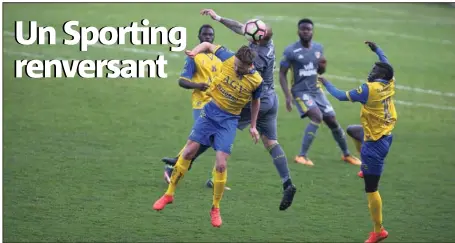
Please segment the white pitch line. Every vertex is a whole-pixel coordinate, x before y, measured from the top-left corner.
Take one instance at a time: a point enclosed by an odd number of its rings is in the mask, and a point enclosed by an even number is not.
[[[419,88],[406,86],[397,84],[395,89],[401,90],[412,91],[412,92],[428,94],[439,96],[454,97],[455,97],[455,93],[438,91],[434,90],[426,89]],[[328,77],[329,78],[333,78],[338,79],[344,81],[356,83],[364,83],[366,79],[361,79],[343,76],[339,76],[335,75],[325,74],[324,76]]]
[[[414,107],[422,107],[441,110],[448,110],[455,111],[455,107],[448,106],[444,106],[432,104],[421,103],[417,103],[409,101],[395,100],[396,103],[402,105]],[[48,57],[44,56],[46,55],[23,52],[19,52],[7,50],[3,50],[4,53],[9,55],[26,56],[24,57],[37,58],[44,59]],[[177,76],[180,73],[176,73],[172,72],[167,74],[170,76],[173,75]],[[64,60],[64,58],[56,58],[54,59]],[[348,81],[345,79],[341,79],[339,80]],[[341,76],[332,76],[335,77],[343,77]]]
[[[448,45],[452,45],[454,43],[450,40],[443,40],[428,38],[424,37],[398,33],[386,31],[381,31],[369,29],[369,30],[362,29],[343,26],[339,26],[331,24],[317,23],[314,28],[322,28],[336,30],[348,31],[358,33],[366,33],[383,36],[389,36],[413,40],[422,41],[440,44]],[[255,18],[261,19],[265,21],[297,23],[299,19],[295,17],[281,16],[255,16]]]

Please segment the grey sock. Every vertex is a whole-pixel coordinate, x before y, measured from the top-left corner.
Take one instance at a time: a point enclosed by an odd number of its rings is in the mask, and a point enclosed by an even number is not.
[[[283,150],[280,145],[281,144],[275,143],[269,150],[269,152],[273,159],[273,162],[281,178],[283,184],[284,183],[290,178],[289,172],[287,159],[285,154]]]
[[[345,134],[342,128],[341,127],[337,127],[339,128],[332,129],[332,134],[335,140],[342,151],[344,156],[350,155],[349,154],[346,138]]]
[[[309,148],[311,145],[316,135],[317,129],[318,131],[319,126],[311,122],[306,127],[303,139],[300,154],[302,156],[306,156]]]

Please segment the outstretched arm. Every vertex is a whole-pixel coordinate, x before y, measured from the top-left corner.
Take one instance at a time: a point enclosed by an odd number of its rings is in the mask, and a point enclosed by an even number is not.
[[[369,92],[368,87],[366,84],[362,84],[359,88],[350,90],[351,91],[345,91],[337,89],[336,87],[323,77],[318,77],[319,81],[325,86],[327,91],[334,97],[340,101],[344,101],[359,102],[363,104],[365,104],[368,100],[368,94]]]
[[[372,51],[376,53],[378,57],[380,62],[388,63],[390,64],[384,52],[376,43],[369,41],[365,41],[365,45],[366,43],[370,48]]]
[[[245,34],[243,32],[244,25],[238,21],[222,17],[218,15],[217,15],[215,11],[211,9],[204,9],[199,12],[203,15],[207,15],[211,17],[212,19],[217,21],[221,23],[234,32],[240,35],[241,35]]]
[[[224,17],[220,17],[220,22],[228,28],[232,30],[234,32],[240,35],[242,35],[244,34],[243,30],[244,26],[243,24],[235,20],[229,19]]]

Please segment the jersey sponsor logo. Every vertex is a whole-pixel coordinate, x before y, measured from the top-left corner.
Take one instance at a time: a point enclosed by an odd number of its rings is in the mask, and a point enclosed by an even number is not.
[[[307,77],[317,75],[317,71],[314,66],[313,62],[310,62],[310,63],[306,65],[305,64],[303,69],[299,69],[299,76],[302,76]]]

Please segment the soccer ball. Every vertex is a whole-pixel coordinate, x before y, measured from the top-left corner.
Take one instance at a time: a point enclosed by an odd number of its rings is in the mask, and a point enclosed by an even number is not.
[[[248,41],[252,42],[256,42],[262,40],[266,34],[266,24],[262,21],[258,19],[252,19],[247,21],[244,25],[244,30],[243,28],[244,35],[247,39]]]

